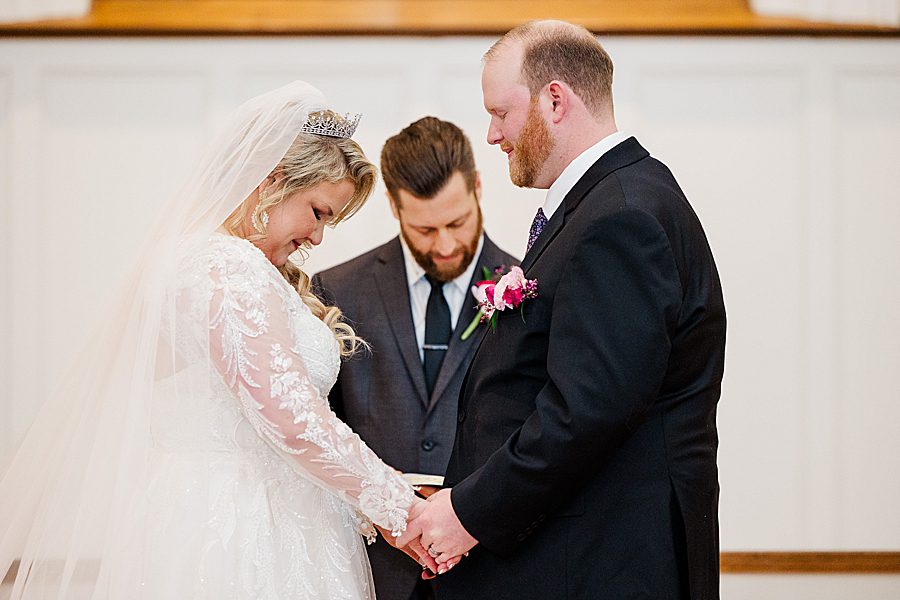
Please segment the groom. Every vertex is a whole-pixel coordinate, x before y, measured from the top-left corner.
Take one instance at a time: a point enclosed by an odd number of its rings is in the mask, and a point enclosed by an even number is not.
[[[401,544],[419,535],[440,563],[472,550],[450,573],[438,579],[441,598],[681,598],[718,599],[718,506],[716,409],[724,366],[725,314],[717,270],[701,224],[669,170],[631,137],[618,132],[613,116],[611,59],[589,31],[564,22],[528,22],[505,35],[486,53],[482,78],[484,105],[491,117],[487,140],[508,154],[510,177],[517,186],[548,189],[546,201],[536,215],[523,265],[526,278],[537,280],[537,297],[525,301],[522,310],[500,312],[495,330],[484,335],[461,391],[456,439],[447,475],[448,488],[433,495],[399,540]]]

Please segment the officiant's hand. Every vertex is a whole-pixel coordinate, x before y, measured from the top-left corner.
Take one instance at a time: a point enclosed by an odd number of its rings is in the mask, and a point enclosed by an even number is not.
[[[422,485],[416,487],[416,493],[426,499],[441,489],[440,487],[428,485]]]
[[[438,573],[443,573],[457,563],[462,556],[479,542],[467,532],[456,515],[451,502],[451,489],[443,489],[430,496],[424,510],[411,512],[406,531],[396,540],[399,545],[406,545],[419,536],[421,545],[438,562]]]

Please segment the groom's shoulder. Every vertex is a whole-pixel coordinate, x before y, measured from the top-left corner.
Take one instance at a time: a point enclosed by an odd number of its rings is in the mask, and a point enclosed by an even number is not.
[[[386,262],[396,253],[402,261],[402,252],[399,245],[399,239],[395,237],[389,241],[360,255],[345,262],[324,270],[315,275],[316,279],[333,287],[339,287],[345,284],[359,286],[360,276],[369,273],[375,264]]]
[[[593,168],[598,168],[599,163],[606,160],[606,166],[615,165],[600,179],[587,183],[593,184],[586,193],[594,201],[578,203],[577,218],[585,222],[604,220],[623,211],[638,211],[661,223],[692,216],[692,210],[686,197],[669,167],[643,147],[636,139],[630,138],[599,159]]]
[[[656,221],[669,233],[681,228],[699,226],[699,221],[688,199],[671,171],[666,164],[651,155],[637,164],[616,173],[616,179],[622,195],[622,208],[638,210]]]

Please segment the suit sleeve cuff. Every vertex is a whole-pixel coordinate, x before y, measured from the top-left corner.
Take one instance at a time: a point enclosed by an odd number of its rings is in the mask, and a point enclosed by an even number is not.
[[[468,533],[477,540],[486,550],[501,556],[507,556],[513,553],[527,536],[512,536],[500,530],[497,520],[494,516],[495,511],[490,508],[491,502],[476,490],[477,472],[455,486],[451,490],[451,504],[459,520]]]

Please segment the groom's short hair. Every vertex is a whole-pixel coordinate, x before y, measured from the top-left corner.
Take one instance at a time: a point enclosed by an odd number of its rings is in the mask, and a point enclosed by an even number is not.
[[[432,198],[444,187],[455,172],[460,171],[470,192],[474,190],[477,175],[470,141],[459,127],[450,122],[428,116],[414,122],[386,141],[381,154],[381,168],[386,188],[392,200],[400,207],[398,190],[402,189],[421,199]]]
[[[549,20],[540,20],[523,23],[511,30],[491,46],[483,58],[485,63],[490,62],[506,47],[514,42],[522,47],[521,78],[533,98],[551,81],[559,80],[568,84],[582,100],[590,112],[598,116],[611,111],[612,104],[613,61],[594,35],[585,28],[565,21]]]

